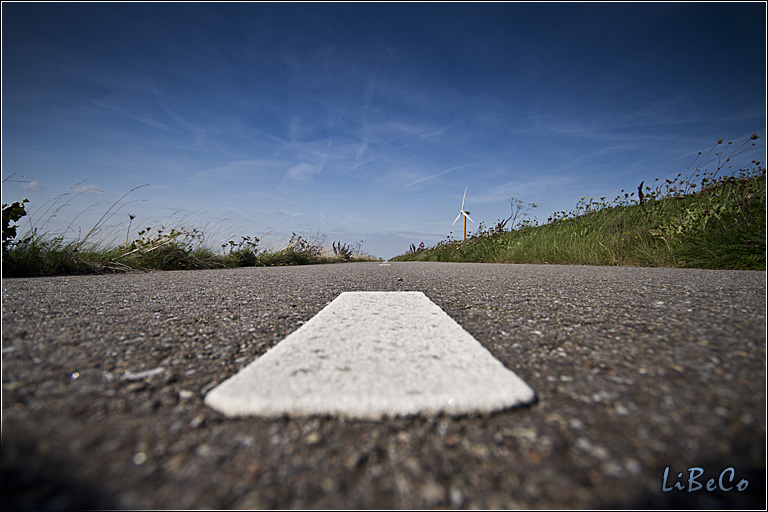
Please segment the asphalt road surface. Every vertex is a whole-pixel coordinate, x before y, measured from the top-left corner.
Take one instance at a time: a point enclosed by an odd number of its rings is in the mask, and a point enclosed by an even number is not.
[[[83,508],[662,508],[766,508],[766,273],[760,272],[538,265],[407,263],[365,263],[312,266],[2,280],[2,510],[65,510]],[[484,416],[412,416],[373,421],[328,416],[230,419],[203,404],[206,393],[263,354],[345,291],[421,291],[537,392],[537,403]]]

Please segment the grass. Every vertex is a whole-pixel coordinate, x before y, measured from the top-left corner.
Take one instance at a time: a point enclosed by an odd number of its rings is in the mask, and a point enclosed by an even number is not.
[[[766,270],[766,177],[762,162],[754,161],[745,168],[731,173],[730,161],[755,146],[756,134],[738,146],[720,141],[704,155],[700,154],[676,179],[657,180],[653,187],[640,184],[636,194],[623,191],[613,200],[582,197],[572,212],[557,212],[542,226],[525,218],[528,211],[522,201],[512,198],[513,215],[489,229],[482,227],[465,241],[447,239],[430,248],[410,250],[392,261],[444,261],[686,267]],[[36,211],[35,218],[47,219],[38,227],[34,225],[19,237],[14,222],[29,214],[23,201],[3,206],[2,276],[7,277],[116,272],[139,270],[178,270],[254,266],[295,265],[378,260],[362,251],[362,241],[354,247],[335,241],[329,249],[322,234],[306,238],[294,233],[287,245],[278,249],[261,249],[258,237],[241,236],[214,247],[206,240],[205,231],[180,222],[171,229],[147,227],[130,237],[133,214],[122,243],[106,242],[107,222],[126,205],[125,198],[141,186],[134,188],[114,203],[88,232],[73,239],[43,231],[48,221],[73,199],[62,202],[67,193],[55,198],[39,216]],[[703,168],[712,163],[714,172]]]
[[[730,173],[729,161],[749,149],[757,134],[739,146],[726,145],[719,153],[720,140],[705,156],[700,153],[685,173],[679,173],[676,179],[656,180],[655,187],[639,185],[637,194],[623,191],[612,201],[582,197],[573,212],[559,212],[542,226],[524,220],[507,231],[502,220],[495,228],[481,230],[465,241],[445,240],[433,247],[420,250],[413,248],[393,261],[442,261],[569,264],[630,266],[650,266],[766,270],[766,193],[765,170],[761,162],[754,161],[744,169]],[[715,171],[702,170],[703,166],[715,162]]]
[[[242,236],[214,247],[207,241],[204,230],[179,224],[169,229],[163,226],[157,228],[147,227],[130,236],[134,215],[130,215],[124,243],[98,241],[114,236],[114,230],[105,229],[108,221],[126,204],[124,200],[129,193],[141,187],[136,187],[124,195],[108,209],[89,231],[72,239],[67,239],[64,234],[44,232],[34,225],[17,238],[17,226],[12,224],[28,214],[25,208],[26,200],[3,206],[2,277],[16,277],[104,273],[158,270],[182,270],[263,266],[338,263],[354,261],[379,261],[362,251],[362,240],[353,247],[341,242],[334,242],[329,249],[325,243],[326,237],[320,234],[308,238],[294,233],[287,245],[279,249],[261,249],[259,237]],[[72,199],[62,203],[66,193],[54,199],[40,217],[46,219],[42,227]]]
[[[374,257],[360,253],[351,254],[330,252],[326,247],[316,245],[297,234],[285,248],[277,250],[260,250],[256,244],[235,243],[224,251],[218,251],[197,242],[201,234],[195,231],[179,228],[164,234],[160,229],[155,235],[137,239],[129,245],[106,246],[95,243],[82,244],[78,241],[66,241],[56,236],[36,236],[21,241],[3,250],[2,277],[14,277],[106,273],[149,270],[182,270],[263,266],[320,264],[356,261],[378,261]]]

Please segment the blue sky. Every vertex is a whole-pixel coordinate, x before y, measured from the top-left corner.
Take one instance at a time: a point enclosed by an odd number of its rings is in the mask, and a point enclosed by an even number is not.
[[[132,228],[183,223],[204,230],[212,243],[231,236],[254,235],[277,245],[293,232],[351,243],[365,239],[364,250],[385,259],[406,251],[410,243],[432,245],[448,236],[461,237],[460,222],[452,228],[465,188],[471,219],[490,225],[510,214],[509,196],[539,205],[530,213],[543,223],[552,212],[573,209],[581,196],[614,198],[619,191],[684,171],[700,150],[706,152],[718,138],[739,142],[758,132],[758,146],[744,157],[765,161],[766,109],[766,8],[764,3],[274,3],[2,3],[2,175],[20,174],[33,179],[3,183],[3,202],[30,198],[29,211],[41,217],[53,198],[69,192],[57,205],[72,199],[44,228],[54,231],[90,229],[111,204],[136,186],[150,184],[131,193],[102,232],[125,238],[130,213],[136,216]]]

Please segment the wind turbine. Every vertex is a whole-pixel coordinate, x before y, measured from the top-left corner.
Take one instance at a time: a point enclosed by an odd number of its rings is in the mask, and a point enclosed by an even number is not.
[[[464,215],[463,226],[463,241],[467,240],[466,239],[466,223],[467,219],[474,223],[474,222],[469,216],[470,212],[463,209],[466,197],[467,188],[465,188],[464,196],[462,200],[462,204],[460,212],[452,224],[451,227]]]

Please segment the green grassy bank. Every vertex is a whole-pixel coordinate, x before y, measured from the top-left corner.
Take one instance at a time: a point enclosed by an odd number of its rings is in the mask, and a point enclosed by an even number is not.
[[[653,187],[641,184],[636,194],[623,192],[612,201],[582,197],[573,213],[560,212],[543,225],[529,225],[510,230],[496,228],[482,230],[465,241],[445,240],[430,248],[409,251],[392,259],[396,261],[437,261],[571,264],[634,266],[652,266],[766,270],[766,193],[765,170],[760,162],[753,161],[747,168],[725,176],[717,176],[728,160],[723,157],[714,172],[694,170],[690,176],[679,174],[676,180],[657,180]]]
[[[105,222],[113,216],[124,196],[112,206],[89,232],[73,241],[52,233],[40,233],[34,227],[17,237],[17,227],[14,223],[27,215],[26,200],[3,206],[2,277],[18,277],[158,270],[180,270],[264,266],[336,263],[355,261],[374,261],[378,259],[363,252],[361,242],[351,246],[341,242],[333,242],[329,248],[323,235],[304,237],[294,233],[289,242],[281,249],[261,249],[258,237],[243,236],[212,247],[201,230],[178,225],[170,229],[150,227],[140,230],[133,240],[120,243],[97,241]],[[61,209],[60,204],[53,215]]]
[[[260,250],[255,246],[241,246],[237,244],[226,251],[218,251],[206,246],[196,244],[188,239],[189,233],[185,231],[173,231],[166,235],[161,234],[144,244],[132,244],[128,246],[103,246],[96,244],[80,244],[76,242],[66,242],[56,237],[36,237],[15,245],[3,251],[2,277],[15,277],[103,273],[149,270],[181,270],[265,266],[337,263],[356,261],[375,261],[376,258],[363,254],[352,254],[347,246],[341,244],[341,251],[329,251],[326,247],[313,245],[300,236],[280,250]]]

